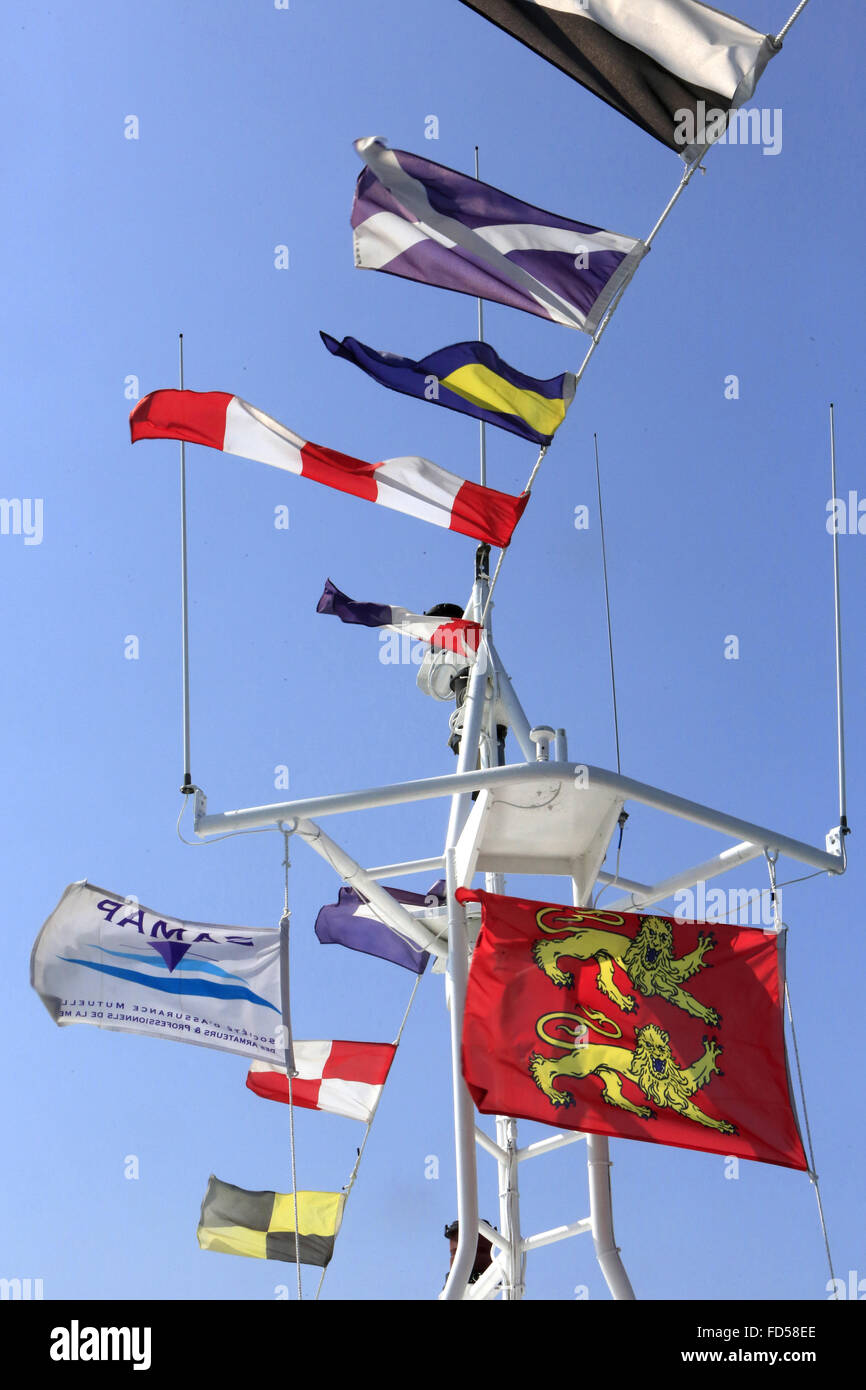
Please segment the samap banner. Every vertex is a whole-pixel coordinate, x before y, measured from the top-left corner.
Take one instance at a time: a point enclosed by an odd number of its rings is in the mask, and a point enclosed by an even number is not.
[[[643,1140],[753,1159],[803,1170],[807,1165],[789,1090],[783,1030],[784,937],[760,929],[672,920],[658,916],[568,907],[461,889],[457,898],[482,904],[482,928],[471,964],[463,1030],[463,1073],[479,1111],[525,1118],[585,1132]]]
[[[81,881],[70,885],[40,931],[31,956],[31,982],[57,1025],[80,1023],[111,1030],[159,1036],[219,1049],[266,1061],[285,1060],[280,966],[280,932],[274,929],[236,928],[171,919],[131,900]]]

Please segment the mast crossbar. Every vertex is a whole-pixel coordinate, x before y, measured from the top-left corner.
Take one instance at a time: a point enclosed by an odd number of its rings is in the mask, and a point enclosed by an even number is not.
[[[605,789],[622,797],[731,836],[758,847],[758,851],[773,850],[820,871],[841,875],[845,868],[844,857],[775,831],[602,768],[574,763],[538,762],[472,770],[353,792],[341,793],[226,812],[207,814],[205,797],[200,791],[196,796],[195,834],[200,838],[233,830],[272,826],[279,828],[292,820],[402,804],[456,795],[465,796],[475,789],[512,789],[543,774],[545,781]]]

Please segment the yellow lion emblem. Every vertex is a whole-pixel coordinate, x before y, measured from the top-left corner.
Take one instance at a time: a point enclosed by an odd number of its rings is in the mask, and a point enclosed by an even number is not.
[[[716,1061],[723,1049],[716,1040],[704,1038],[704,1053],[690,1067],[680,1068],[674,1059],[669,1042],[669,1034],[655,1024],[647,1024],[635,1032],[635,1049],[607,1044],[572,1044],[568,1055],[550,1059],[534,1052],[529,1058],[529,1070],[536,1084],[555,1106],[571,1106],[576,1100],[570,1092],[557,1089],[555,1084],[559,1077],[581,1080],[597,1075],[603,1083],[601,1098],[608,1104],[646,1119],[654,1118],[656,1112],[648,1105],[636,1105],[622,1094],[622,1079],[630,1081],[640,1089],[648,1100],[661,1109],[673,1109],[688,1119],[726,1134],[737,1134],[734,1124],[707,1116],[691,1099],[697,1091],[708,1084],[714,1074],[722,1075]],[[567,1048],[570,1044],[544,1031],[548,1023],[574,1035],[583,1030],[577,1014],[551,1013],[538,1020],[536,1031],[542,1040],[559,1048]],[[579,1027],[573,1028],[562,1020],[577,1020]]]
[[[588,920],[608,926],[623,925],[624,917],[614,913],[545,908],[538,911],[535,922],[546,933],[570,932],[568,936],[559,940],[536,939],[532,949],[535,962],[558,987],[571,987],[575,981],[573,975],[560,969],[558,963],[564,956],[584,961],[594,957],[598,963],[597,988],[627,1014],[635,1011],[638,1003],[632,995],[623,995],[614,982],[614,966],[618,965],[629,977],[636,991],[645,997],[659,996],[715,1028],[722,1022],[716,1011],[702,1004],[682,987],[683,983],[706,966],[703,958],[716,944],[713,935],[699,934],[697,947],[679,959],[675,958],[671,925],[667,920],[654,916],[643,916],[638,934],[634,938],[588,925],[573,931],[574,924]],[[551,914],[556,914],[553,922],[547,921]]]

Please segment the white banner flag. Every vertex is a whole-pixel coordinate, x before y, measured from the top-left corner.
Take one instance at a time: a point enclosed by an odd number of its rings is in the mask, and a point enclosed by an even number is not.
[[[31,956],[31,982],[58,1025],[85,1023],[106,1029],[175,1039],[282,1064],[285,1054],[280,967],[280,931],[273,929],[232,928],[165,917],[129,899],[81,881],[70,885],[40,931]]]

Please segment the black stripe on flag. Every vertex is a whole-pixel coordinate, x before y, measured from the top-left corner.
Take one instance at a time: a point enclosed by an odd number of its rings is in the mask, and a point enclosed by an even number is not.
[[[534,0],[460,0],[467,6],[550,62],[665,145],[691,160],[702,146],[690,146],[675,136],[683,112],[692,112],[691,128],[700,134],[703,124],[697,103],[704,102],[703,112],[730,109],[733,97],[689,82],[675,75],[648,54],[611,33],[590,17],[549,10]],[[756,68],[755,81],[774,50],[768,42]],[[721,129],[715,129],[714,138],[721,134]]]

